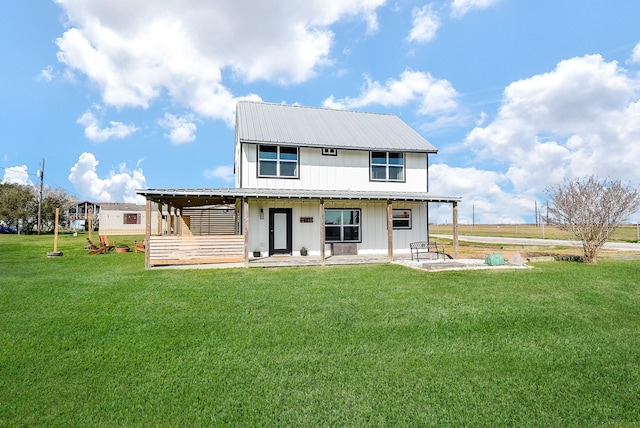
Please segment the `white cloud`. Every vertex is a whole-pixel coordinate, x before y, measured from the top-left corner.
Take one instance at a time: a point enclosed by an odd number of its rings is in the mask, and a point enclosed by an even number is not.
[[[632,52],[631,61],[633,63],[640,63],[640,43],[638,43],[634,48]]]
[[[481,223],[492,223],[509,224],[526,222],[525,216],[532,216],[535,212],[535,196],[507,191],[502,188],[509,180],[505,175],[495,171],[482,170],[474,168],[457,168],[442,164],[434,164],[429,167],[430,187],[430,193],[438,195],[454,195],[462,198],[462,202],[459,206],[459,221],[464,224]],[[432,204],[430,208],[430,221],[440,223],[452,223],[451,207],[447,206],[439,206]]]
[[[604,178],[619,178],[634,185],[640,184],[640,168],[636,167],[640,155],[640,77],[622,68],[615,62],[606,62],[599,54],[563,60],[551,71],[512,83],[505,89],[502,105],[491,122],[483,112],[475,128],[467,136],[465,145],[478,155],[475,165],[484,165],[476,168],[455,168],[440,164],[430,166],[430,193],[461,196],[462,202],[459,207],[460,223],[519,223],[532,220],[536,205],[541,210],[546,199],[545,189],[568,178],[595,174]],[[451,209],[447,206],[432,206],[430,221],[451,223]]]
[[[223,81],[222,70],[232,70],[238,77],[248,81],[264,80],[283,84],[300,83],[314,77],[319,68],[331,63],[330,54],[333,36],[330,26],[344,19],[361,19],[366,23],[368,32],[376,31],[378,25],[376,11],[386,0],[278,0],[248,3],[231,0],[191,0],[185,3],[173,0],[115,2],[111,0],[94,0],[90,2],[73,0],[54,0],[66,11],[69,28],[56,42],[59,48],[58,60],[70,69],[85,75],[100,89],[104,104],[111,106],[129,106],[146,108],[161,95],[167,94],[175,104],[185,107],[200,115],[224,120],[232,124],[236,100]]]
[[[137,131],[139,129],[132,125],[126,125],[120,122],[111,121],[108,127],[101,128],[101,123],[92,112],[87,111],[76,121],[86,129],[84,131],[85,137],[94,142],[103,142],[110,139],[115,138],[119,139],[124,138]]]
[[[501,0],[453,0],[451,5],[452,9],[452,16],[459,18],[463,17],[464,15],[473,10],[475,10],[487,8],[499,2]]]
[[[6,183],[10,183],[24,185],[31,185],[33,184],[29,177],[28,168],[26,165],[20,165],[16,166],[8,167],[4,169],[4,174],[3,178],[0,182]]]
[[[232,182],[234,179],[234,170],[233,166],[227,165],[223,165],[225,166],[220,166],[212,170],[205,170],[204,174],[206,178],[217,178],[221,179],[226,182]]]
[[[401,75],[399,80],[389,79],[384,85],[378,82],[373,82],[368,77],[359,97],[355,98],[348,97],[336,100],[333,95],[326,99],[323,104],[326,108],[347,109],[358,108],[376,104],[388,107],[404,106],[411,102],[417,102],[419,105],[417,113],[423,115],[433,115],[451,112],[458,107],[457,99],[459,95],[448,80],[436,79],[428,73],[406,70]]]
[[[120,164],[118,172],[111,170],[106,178],[100,178],[97,172],[97,167],[99,162],[92,153],[85,152],[81,154],[76,164],[71,168],[68,178],[78,192],[82,197],[93,201],[106,202],[120,202],[144,204],[145,198],[135,193],[136,189],[146,188],[146,179],[141,168],[129,172],[125,164]]]
[[[507,165],[505,175],[517,191],[531,193],[540,192],[566,178],[593,174],[640,183],[640,168],[636,167],[640,155],[640,78],[632,76],[615,62],[606,62],[599,54],[562,60],[553,71],[512,83],[505,89],[503,102],[496,118],[484,127],[476,127],[467,135],[466,144],[482,158]]]
[[[434,12],[432,3],[419,8],[414,8],[412,12],[413,18],[413,26],[407,38],[407,41],[425,43],[430,41],[435,37],[440,25],[440,19],[437,13]]]
[[[54,74],[53,67],[49,65],[42,70],[41,71],[38,76],[38,81],[43,81],[50,82],[53,80]]]
[[[167,113],[165,113],[164,117],[157,122],[164,128],[169,130],[169,133],[164,135],[172,142],[177,144],[193,142],[196,138],[195,133],[197,129],[197,125],[195,124],[193,115],[185,115],[180,117]]]

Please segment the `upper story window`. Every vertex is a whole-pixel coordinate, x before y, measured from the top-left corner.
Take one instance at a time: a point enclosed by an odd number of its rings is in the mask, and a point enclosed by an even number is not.
[[[276,146],[260,145],[258,149],[258,177],[298,178],[298,172],[299,156],[297,147],[288,147]]]
[[[370,157],[370,179],[373,181],[405,181],[405,170],[404,153],[400,152],[371,152]]]

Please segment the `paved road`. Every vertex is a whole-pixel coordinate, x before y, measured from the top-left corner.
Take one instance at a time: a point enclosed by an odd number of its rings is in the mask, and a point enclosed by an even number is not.
[[[571,246],[582,247],[581,241],[547,239],[527,238],[490,237],[488,236],[479,236],[459,235],[459,240],[462,241],[482,243],[495,244],[525,245],[544,246]],[[607,242],[604,246],[605,249],[620,251],[625,251],[640,252],[640,243],[614,242]],[[436,234],[430,234],[433,238],[453,239],[452,235]]]

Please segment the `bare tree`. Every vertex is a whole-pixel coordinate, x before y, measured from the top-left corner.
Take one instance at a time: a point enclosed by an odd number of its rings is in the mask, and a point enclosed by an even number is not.
[[[600,180],[593,175],[582,179],[577,178],[551,188],[547,190],[549,197],[549,223],[570,232],[582,242],[585,263],[596,263],[598,252],[616,229],[628,216],[638,210],[640,203],[640,189],[624,185],[620,180]]]
[[[43,192],[44,196],[42,206],[42,211],[41,216],[43,229],[51,231],[55,229],[55,214],[56,208],[59,208],[59,223],[65,225],[68,220],[68,209],[72,204],[76,202],[76,198],[68,194],[64,189],[58,188],[45,187]]]

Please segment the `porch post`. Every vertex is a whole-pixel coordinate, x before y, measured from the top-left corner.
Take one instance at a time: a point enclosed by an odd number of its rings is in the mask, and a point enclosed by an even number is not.
[[[151,251],[149,243],[150,243],[151,229],[151,200],[147,198],[146,203],[146,210],[145,215],[146,213],[145,230],[145,269],[150,269],[150,251]]]
[[[325,223],[324,200],[320,198],[319,210],[320,244],[320,248],[321,264],[324,265],[325,263],[325,240],[326,240],[324,223]]]
[[[389,261],[392,262],[393,260],[393,234],[392,211],[392,201],[388,199],[387,204],[387,218],[388,240],[388,253]]]
[[[175,235],[175,224],[174,226],[175,220],[174,216],[175,214],[175,208],[171,205],[167,208],[169,208],[169,217],[170,221],[169,228],[169,232],[168,234],[172,236]]]
[[[158,237],[163,235],[162,230],[162,220],[163,204],[158,202],[157,205],[158,212],[157,223],[157,233]]]
[[[454,256],[453,254],[454,259],[458,259],[458,249],[459,251],[458,244],[458,204],[455,200],[453,203],[453,244]]]
[[[176,231],[176,235],[181,236],[182,236],[182,208],[176,208],[176,227],[175,225]]]
[[[244,240],[243,244],[244,258],[244,263],[245,267],[248,267],[249,259],[248,245],[249,223],[249,207],[248,200],[245,196],[242,200],[243,202],[243,230]]]
[[[92,237],[93,226],[92,223],[92,218],[91,209],[88,209],[88,211],[86,211],[88,220],[88,230],[89,238],[91,241]]]

